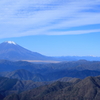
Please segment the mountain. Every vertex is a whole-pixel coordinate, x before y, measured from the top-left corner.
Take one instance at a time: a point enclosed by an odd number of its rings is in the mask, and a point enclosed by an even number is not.
[[[96,77],[88,77],[84,79],[77,82],[72,83],[66,82],[56,82],[49,85],[44,86],[33,89],[29,91],[26,91],[22,93],[18,94],[14,94],[6,97],[4,100],[100,100],[100,76]]]
[[[1,97],[2,99],[5,95],[6,96],[10,94],[19,93],[23,91],[29,90],[40,86],[48,84],[49,83],[43,82],[36,82],[29,80],[24,81],[16,79],[12,79],[4,77],[0,77],[0,99],[1,100]]]
[[[100,71],[84,70],[83,71],[77,71],[77,70],[61,70],[61,71],[55,71],[55,72],[51,72],[51,73],[46,74],[46,76],[45,77],[50,80],[56,80],[60,78],[63,78],[64,77],[80,78],[83,79],[89,76],[97,76],[100,75]],[[47,76],[47,77],[46,76]]]
[[[33,52],[24,48],[12,41],[7,41],[0,44],[0,59],[15,60],[45,60],[49,58],[36,52]]]
[[[0,75],[4,77],[9,77],[7,78],[13,79],[26,80],[39,81],[37,82],[42,81],[46,81],[46,80],[41,74],[37,73],[32,73],[24,69],[18,69],[20,70],[16,70],[11,72],[2,72]]]
[[[1,100],[6,96],[14,94],[17,94],[18,92],[18,94],[24,91],[30,90],[34,88],[38,88],[37,87],[46,85],[56,82],[57,81],[59,80],[49,82],[36,82],[29,80],[24,80],[12,79],[5,77],[0,77],[0,100]],[[80,79],[72,78],[71,78],[65,77],[67,78],[59,79],[60,80],[58,81],[65,82],[70,82],[75,83],[76,81],[80,81]]]
[[[51,63],[58,63],[60,61],[76,61],[82,59],[88,60],[91,61],[100,61],[100,57],[86,56],[71,56],[57,57],[51,57],[43,55],[39,53],[30,51],[31,50],[26,49],[23,47],[12,41],[7,41],[0,44],[0,59],[11,60],[24,60],[29,61],[33,62],[31,61],[36,62],[44,62],[48,63],[46,62]],[[37,61],[34,61],[35,60]]]
[[[95,61],[100,61],[100,57],[98,56],[64,56],[60,57],[57,57],[58,60],[63,61],[75,61],[82,60]]]
[[[19,69],[19,70],[16,70],[11,72],[2,72],[0,73],[0,76],[2,76],[2,77],[6,77],[11,79],[19,79],[19,80],[31,80],[35,82],[43,82],[43,81],[56,81],[57,80],[57,81],[70,81],[73,80],[73,79],[76,80],[77,78],[74,78],[74,77],[78,77],[79,74],[78,73],[81,73],[81,71],[76,73],[76,72],[70,71],[70,75],[66,75],[67,72],[66,73],[64,72],[64,75],[60,75],[63,74],[62,72],[60,72],[58,74],[56,73],[54,74],[54,73],[51,73],[49,76],[47,73],[46,75],[43,75],[39,73],[32,73],[24,69]],[[88,73],[88,75],[85,73],[80,74],[80,77],[79,78],[82,78],[91,75],[91,73],[93,73],[94,76],[100,75],[100,71],[98,75],[97,71],[95,71],[94,72],[92,71],[92,72],[91,71],[89,72],[89,71],[87,72]],[[70,76],[70,77],[66,77],[66,76]],[[71,73],[74,73],[71,75]],[[78,75],[75,75],[75,74],[78,74]],[[71,76],[73,76],[71,77]],[[91,72],[91,73],[90,72]],[[68,73],[69,74],[69,73]],[[74,74],[75,73],[75,74]],[[53,75],[52,74],[53,74]],[[57,75],[56,75],[57,74]],[[72,78],[73,77],[73,78]]]
[[[53,63],[46,64],[48,63],[44,64],[43,62],[43,64],[39,64],[22,61],[14,61],[0,60],[0,75],[4,77],[12,78],[16,78],[21,80],[25,80],[42,81],[54,81],[61,78],[65,77],[80,78],[82,79],[88,76],[96,76],[100,75],[100,62],[98,61],[78,61],[66,62],[54,64],[55,63],[51,64]]]

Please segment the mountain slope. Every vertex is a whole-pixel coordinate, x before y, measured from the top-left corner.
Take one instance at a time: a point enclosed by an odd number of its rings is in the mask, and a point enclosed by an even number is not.
[[[12,41],[7,41],[0,44],[0,59],[11,60],[24,60],[31,61],[35,62],[32,60],[36,60],[38,62],[47,62],[47,60],[50,60],[48,62],[51,63],[49,62],[56,61],[53,63],[60,61],[76,61],[82,59],[88,60],[91,61],[100,61],[100,57],[86,56],[81,56],[83,57],[79,56],[66,56],[62,57],[64,56],[60,57],[51,57],[43,55],[39,53],[30,51],[31,50],[26,49],[23,47],[19,45]]]
[[[24,81],[23,81],[16,79],[11,79],[4,77],[0,77],[0,99],[1,100],[1,98],[2,98],[10,94],[19,93],[23,91],[29,90],[35,88],[39,86],[49,84],[45,82],[34,82],[30,80]]]
[[[36,52],[33,52],[24,48],[12,41],[6,41],[8,42],[4,42],[0,44],[0,59],[4,59],[15,60],[44,60],[45,59],[46,61],[47,57],[40,54]]]
[[[91,61],[81,62],[80,61],[72,62],[61,63],[53,64],[36,64],[23,61],[19,61],[15,62],[17,61],[14,62],[2,60],[2,62],[0,59],[0,75],[6,77],[13,78],[17,78],[22,80],[26,80],[41,81],[52,81],[56,80],[60,78],[67,77],[78,78],[82,78],[82,79],[88,76],[96,76],[100,75],[100,62],[89,62]]]
[[[4,77],[0,77],[0,100],[1,100],[6,96],[14,94],[20,93],[24,91],[30,90],[34,88],[38,88],[37,87],[49,84],[54,83],[55,82],[35,82],[30,80],[26,80],[24,81],[16,79],[12,79]],[[81,79],[75,79],[73,78],[72,80],[72,77],[70,81],[69,77],[67,81],[69,81],[73,83],[76,81],[79,81]],[[59,79],[61,80],[58,81],[62,81],[62,82],[66,80]],[[67,79],[66,77],[65,79]]]
[[[6,77],[13,79],[26,80],[39,81],[37,82],[42,81],[46,81],[46,80],[42,75],[38,73],[39,74],[35,73],[32,73],[24,69],[18,69],[20,70],[16,70],[11,72],[4,72],[0,73],[1,76]]]
[[[22,93],[18,95],[11,95],[5,98],[4,100],[100,100],[100,76],[96,77],[88,77],[83,80],[80,81],[75,83],[58,82],[56,82],[50,85],[41,87],[28,91]]]

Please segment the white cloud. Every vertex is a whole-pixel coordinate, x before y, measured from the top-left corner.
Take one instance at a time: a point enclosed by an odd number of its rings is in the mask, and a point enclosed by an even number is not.
[[[98,29],[92,30],[94,29],[86,30],[79,30],[75,31],[73,30],[69,32],[69,31],[52,32],[52,33],[48,30],[56,29],[60,29],[64,28],[68,29],[68,28],[81,26],[86,25],[100,24],[100,19],[99,21],[100,15],[100,11],[96,8],[100,7],[97,5],[100,5],[100,0],[79,0],[73,1],[75,0],[31,0],[33,1],[25,0],[7,0],[9,1],[4,0],[2,1],[0,1],[0,38],[10,37],[23,36],[30,35],[45,34],[50,35],[48,34],[54,35],[71,34],[73,33],[71,32],[76,32],[72,34],[78,34],[79,34],[95,32],[100,29]]]
[[[58,32],[49,32],[48,35],[71,35],[80,34],[84,34],[91,33],[100,32],[100,29],[96,29],[98,30],[82,30],[74,31],[70,31]]]

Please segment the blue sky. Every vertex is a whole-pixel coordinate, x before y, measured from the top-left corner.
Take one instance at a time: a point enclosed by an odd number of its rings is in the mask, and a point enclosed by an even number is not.
[[[51,56],[90,56],[88,55],[95,56],[100,56],[100,5],[100,0],[49,0],[2,0],[4,1],[0,1],[0,44],[4,41],[8,41],[9,40],[14,41],[18,44],[32,51],[42,53],[40,54]]]

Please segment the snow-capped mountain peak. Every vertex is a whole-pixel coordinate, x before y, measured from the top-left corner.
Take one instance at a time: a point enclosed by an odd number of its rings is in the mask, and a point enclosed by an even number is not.
[[[11,44],[12,44],[16,45],[16,43],[12,41],[6,41],[6,43]]]
[[[36,52],[31,51],[27,49],[12,41],[6,41],[0,44],[0,59],[13,60],[43,60],[49,58]]]

